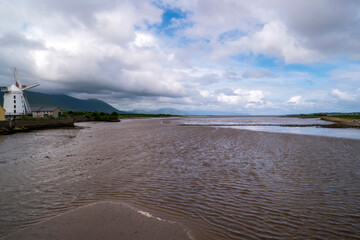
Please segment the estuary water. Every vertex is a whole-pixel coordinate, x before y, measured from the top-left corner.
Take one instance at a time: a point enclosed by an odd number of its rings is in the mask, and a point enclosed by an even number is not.
[[[91,203],[104,201],[123,202],[159,218],[179,223],[197,239],[360,239],[360,140],[336,136],[332,137],[247,130],[228,127],[243,127],[238,119],[226,118],[227,123],[218,118],[181,118],[175,119],[151,119],[123,121],[119,123],[86,123],[76,124],[82,128],[42,130],[0,137],[0,238],[48,218]],[[271,123],[281,120],[258,119],[252,118],[248,121],[259,121],[258,125]],[[304,124],[302,120],[295,119],[297,125]]]
[[[333,123],[331,122],[325,121],[318,118],[311,118],[305,119],[290,117],[262,117],[250,116],[252,117],[243,116],[241,117],[209,117],[182,119],[178,122],[190,126],[192,125],[197,126],[211,126],[224,127],[236,129],[243,129],[255,131],[259,131],[283,133],[307,135],[323,136],[354,139],[360,139],[360,129],[354,128],[329,128],[325,127]]]

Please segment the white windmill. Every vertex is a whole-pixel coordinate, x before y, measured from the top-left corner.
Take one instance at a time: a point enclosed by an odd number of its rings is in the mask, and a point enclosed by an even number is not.
[[[4,92],[4,99],[3,108],[4,108],[6,112],[5,114],[7,118],[13,118],[17,116],[26,115],[32,114],[31,113],[31,109],[25,95],[24,91],[35,87],[40,85],[38,84],[33,84],[28,86],[24,85],[23,86],[18,78],[16,68],[14,68],[14,76],[15,84],[14,84],[9,87],[2,88],[1,91]]]

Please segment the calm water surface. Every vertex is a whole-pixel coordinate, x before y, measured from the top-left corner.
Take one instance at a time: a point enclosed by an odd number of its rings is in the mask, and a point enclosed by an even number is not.
[[[179,123],[190,125],[213,126],[224,127],[238,129],[243,129],[255,131],[275,132],[280,133],[285,133],[307,135],[323,136],[354,139],[360,139],[360,129],[354,128],[330,128],[320,127],[332,124],[332,122],[324,121],[320,119],[316,118],[302,119],[298,118],[282,117],[222,117],[212,118],[191,118],[178,120]],[[317,126],[310,126],[312,125],[319,125]]]
[[[308,118],[304,119],[300,118],[286,117],[268,116],[260,117],[255,116],[225,117],[220,116],[218,117],[200,117],[182,118],[177,121],[187,124],[211,125],[237,125],[241,124],[248,125],[274,125],[274,126],[283,124],[286,125],[310,125],[314,124],[323,125],[328,125],[332,122],[324,121],[318,118]]]
[[[360,141],[355,139],[288,134],[217,127],[195,126],[181,126],[177,124],[191,121],[220,122],[216,119],[140,120],[124,121],[120,123],[81,123],[82,129],[64,129],[29,132],[0,137],[0,237],[55,215],[97,201],[107,200],[125,202],[160,217],[178,222],[191,231],[196,239],[360,239]],[[272,123],[280,119],[252,119],[247,121]],[[227,118],[228,123],[237,125],[239,120]],[[303,120],[296,120],[300,125]]]

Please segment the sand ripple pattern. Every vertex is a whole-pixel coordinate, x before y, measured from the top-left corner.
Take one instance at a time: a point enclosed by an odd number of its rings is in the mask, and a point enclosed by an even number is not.
[[[107,200],[127,202],[162,219],[176,221],[189,228],[196,239],[358,239],[360,235],[360,141],[347,139],[260,132],[209,127],[179,126],[168,120],[134,120],[117,123],[82,123],[83,129],[49,130],[0,137],[0,179],[1,183],[0,230],[2,236],[47,217],[93,202]],[[12,147],[12,153],[6,150]]]

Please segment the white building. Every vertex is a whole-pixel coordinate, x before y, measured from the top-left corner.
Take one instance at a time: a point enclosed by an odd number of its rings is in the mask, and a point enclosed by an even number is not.
[[[5,109],[6,113],[5,112],[6,118],[14,118],[18,116],[31,114],[31,110],[24,93],[24,91],[37,86],[40,84],[33,84],[29,86],[23,85],[21,83],[17,76],[17,71],[15,67],[14,70],[14,76],[15,84],[14,84],[9,87],[2,88],[1,91],[4,92],[4,101],[3,108]]]
[[[27,110],[24,96],[22,91],[15,85],[12,85],[5,90],[4,91],[4,99],[3,108],[4,108],[6,112],[5,113],[6,116],[17,116],[26,115],[28,111]]]

